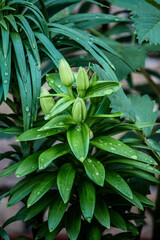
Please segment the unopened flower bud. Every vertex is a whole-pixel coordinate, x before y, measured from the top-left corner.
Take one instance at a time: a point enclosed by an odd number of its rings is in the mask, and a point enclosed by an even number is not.
[[[40,100],[40,105],[44,114],[45,115],[49,113],[50,113],[51,109],[54,107],[55,103],[54,99],[52,98],[54,97],[46,97],[50,95],[50,94],[46,88],[42,87],[41,89]]]
[[[84,68],[80,67],[76,78],[76,83],[78,92],[80,97],[83,97],[85,93],[89,86],[89,80],[88,75]]]
[[[96,72],[94,72],[90,81],[91,83],[96,82],[99,80],[99,77]]]
[[[59,73],[62,84],[67,87],[71,87],[74,82],[74,78],[73,73],[67,61],[64,58],[60,60],[59,63]]]
[[[81,98],[77,98],[74,103],[72,108],[72,112],[73,120],[77,123],[79,124],[85,121],[87,113],[87,111],[85,103],[83,99]]]

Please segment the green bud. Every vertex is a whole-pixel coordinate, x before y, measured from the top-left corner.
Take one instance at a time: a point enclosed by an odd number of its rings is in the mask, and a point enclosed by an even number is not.
[[[85,103],[83,99],[81,98],[77,98],[74,103],[72,108],[72,112],[73,120],[77,123],[79,124],[85,121],[87,113],[87,111]]]
[[[41,108],[44,114],[45,115],[49,113],[50,113],[51,109],[54,107],[55,103],[54,99],[52,98],[54,97],[44,97],[45,96],[49,96],[50,94],[46,88],[42,87],[41,90],[41,92],[40,97],[41,97],[43,98],[40,98],[40,103]]]
[[[83,97],[85,93],[89,86],[89,78],[87,73],[84,68],[80,67],[76,78],[76,83],[78,92],[80,97]]]
[[[67,87],[71,87],[74,82],[74,78],[73,73],[67,61],[64,58],[60,60],[59,63],[59,73],[62,84]]]
[[[94,136],[92,131],[89,127],[89,138],[90,140],[93,139]]]
[[[91,83],[96,82],[100,79],[99,78],[96,72],[94,72],[90,81]]]

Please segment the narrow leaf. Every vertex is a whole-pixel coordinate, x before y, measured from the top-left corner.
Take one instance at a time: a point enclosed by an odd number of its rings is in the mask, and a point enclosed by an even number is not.
[[[108,228],[109,230],[110,226],[110,217],[108,209],[105,203],[102,198],[96,198],[96,202],[94,214],[95,218],[99,221],[100,224],[106,228]]]

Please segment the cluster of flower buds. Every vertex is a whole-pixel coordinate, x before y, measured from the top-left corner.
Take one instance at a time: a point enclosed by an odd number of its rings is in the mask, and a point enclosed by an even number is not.
[[[74,121],[78,124],[79,124],[85,121],[87,113],[87,111],[85,103],[83,99],[81,98],[77,98],[74,103],[72,109],[72,116]]]

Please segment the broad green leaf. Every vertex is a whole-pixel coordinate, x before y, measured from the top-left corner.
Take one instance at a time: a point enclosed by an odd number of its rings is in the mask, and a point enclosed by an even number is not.
[[[66,128],[70,126],[71,125],[75,124],[75,123],[71,115],[58,115],[60,116],[56,116],[47,123],[42,127],[38,130],[40,131],[43,131],[48,129],[59,128]]]
[[[67,87],[65,87],[62,83],[58,74],[54,73],[49,73],[51,74],[46,74],[46,80],[50,88],[53,89],[56,93],[60,93],[64,92],[62,93],[67,93],[68,95],[68,91]]]
[[[95,82],[91,83],[88,89],[87,90],[85,97],[85,99],[90,98],[98,97],[102,96],[109,95],[119,90],[121,86],[121,84],[117,82],[98,81],[100,82]]]
[[[65,131],[63,130],[65,129],[56,129],[43,131],[39,132],[41,131],[37,131],[41,128],[34,128],[32,129],[31,129],[21,134],[16,140],[17,141],[30,141],[39,139],[58,134]]]
[[[0,24],[6,31],[8,29],[7,25],[3,17],[2,16],[0,20]]]
[[[27,207],[29,207],[33,205],[35,203],[49,190],[50,190],[50,189],[56,182],[56,173],[52,173],[48,174],[44,179],[41,179],[41,182],[35,186],[30,195],[27,202]]]
[[[58,101],[50,112],[49,114],[45,115],[45,120],[47,120],[53,117],[59,113],[60,113],[66,109],[72,104],[73,104],[74,100],[69,97],[70,98],[65,99],[67,98],[63,98],[59,100]]]
[[[0,228],[0,237],[1,235],[4,239],[5,240],[10,240],[10,239],[6,231],[1,227]]]
[[[155,141],[157,140],[151,139],[147,139],[147,141],[149,144],[154,150],[155,152],[156,150],[156,152],[160,157],[160,146],[159,142]]]
[[[38,169],[38,158],[42,151],[37,151],[39,152],[36,152],[30,155],[21,162],[17,169],[15,173],[16,177],[21,177],[33,172]]]
[[[77,239],[80,232],[81,226],[81,213],[79,209],[78,210],[77,206],[72,205],[67,211],[67,213],[65,219],[65,227],[68,235],[70,239],[71,240],[75,240]]]
[[[119,155],[129,158],[133,159],[137,159],[136,153],[133,149],[129,147],[125,144],[118,140],[108,136],[101,136],[103,137],[98,137],[92,140],[91,143],[94,146],[105,151],[113,153]]]
[[[140,235],[139,234],[139,232],[137,228],[133,223],[128,221],[127,224],[127,231],[131,232],[134,236]]]
[[[150,100],[149,96],[147,95],[142,96],[142,97],[139,95],[133,96],[135,95],[129,95],[129,97],[131,101],[135,112],[136,120],[137,124],[139,122],[155,122],[158,116],[158,111],[153,111],[155,103],[155,102]],[[143,132],[145,133],[146,137],[149,137],[152,131],[152,125],[151,127],[147,127],[143,128]],[[147,106],[147,108],[144,108],[144,106]]]
[[[95,218],[99,221],[100,224],[106,228],[108,228],[109,230],[110,226],[110,218],[109,214],[108,209],[103,199],[101,198],[96,198],[96,202],[94,214]]]
[[[67,134],[67,139],[71,149],[74,154],[76,158],[82,162],[84,161],[87,156],[89,148],[89,131],[88,126],[84,123],[80,125],[77,125],[68,129]]]
[[[13,164],[9,166],[6,168],[5,169],[0,175],[0,178],[2,178],[11,174],[15,173],[16,169],[19,167],[20,163],[20,162]]]
[[[139,169],[141,169],[147,172],[151,172],[151,173],[160,175],[160,171],[153,167],[148,164],[147,164],[140,162],[132,160],[124,159],[117,159],[113,160],[107,160],[107,162],[105,163],[110,164],[120,164],[129,165]]]
[[[93,185],[92,182],[88,181],[84,179],[80,186],[79,187],[79,193],[80,205],[82,213],[85,219],[90,223],[92,219],[94,213],[96,198],[95,190]]]
[[[90,179],[98,185],[102,186],[104,185],[105,175],[105,171],[104,167],[101,162],[94,158],[90,157],[91,158],[86,158],[83,163],[86,173]]]
[[[49,209],[48,222],[49,231],[51,232],[54,231],[59,224],[62,219],[68,204],[63,202],[62,198],[59,196],[55,196],[55,198]]]
[[[112,209],[109,209],[110,218],[111,220],[111,224],[112,224],[116,227],[121,229],[125,231],[127,231],[127,227],[126,223],[121,215],[116,211]]]
[[[58,189],[62,198],[65,204],[66,203],[67,203],[69,199],[72,188],[74,181],[76,171],[75,170],[71,163],[67,163],[63,165],[60,168],[58,172],[57,179],[57,183]]]
[[[37,215],[41,212],[46,208],[47,208],[53,199],[52,200],[52,196],[53,192],[49,193],[48,193],[45,195],[37,202],[28,209],[24,220],[26,221],[32,218]]]
[[[70,152],[70,149],[68,145],[63,143],[61,144],[57,144],[54,146],[48,149],[42,153],[41,154],[39,157],[39,169],[43,169],[47,167],[51,162],[57,158],[66,154]]]
[[[150,206],[150,207],[154,207],[155,205],[151,200],[141,194],[137,192],[134,192],[134,194],[140,201],[141,202]]]
[[[136,12],[133,12],[134,16],[132,19],[135,23],[134,24],[136,31],[135,33],[137,34],[139,41],[140,45],[143,41],[149,41],[150,44],[157,44],[159,43],[160,29],[159,24],[160,14],[159,7],[157,7],[152,4],[154,2],[150,0],[147,1],[141,1],[139,2],[137,7]]]
[[[108,169],[106,171],[106,175],[105,179],[107,183],[110,183],[108,184],[112,186],[111,187],[117,190],[129,198],[133,198],[132,192],[130,188],[126,182],[120,175],[115,172]]]

